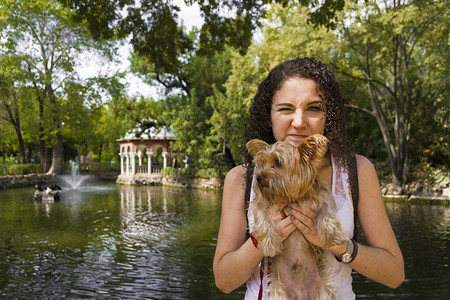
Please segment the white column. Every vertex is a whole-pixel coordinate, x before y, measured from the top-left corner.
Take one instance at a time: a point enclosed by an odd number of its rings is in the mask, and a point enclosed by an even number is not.
[[[166,168],[167,166],[167,154],[169,153],[165,152],[163,154],[162,152],[163,160],[163,168]]]
[[[121,175],[125,174],[124,173],[124,168],[123,170],[124,166],[124,154],[120,153],[122,154],[118,154],[120,155],[120,165]]]
[[[131,174],[134,175],[136,174],[136,161],[135,159],[136,153],[130,153],[131,159]]]
[[[126,169],[125,174],[129,174],[130,159],[130,155],[128,152],[126,155]]]
[[[143,165],[142,164],[142,154],[140,150],[137,154],[138,156],[139,166]]]
[[[151,161],[152,153],[148,153],[147,155],[148,159],[148,174],[151,174]]]

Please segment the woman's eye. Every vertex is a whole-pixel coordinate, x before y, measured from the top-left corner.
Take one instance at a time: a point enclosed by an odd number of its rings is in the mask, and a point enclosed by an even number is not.
[[[288,113],[292,113],[295,111],[291,108],[279,108],[278,111],[281,112]]]
[[[313,111],[323,111],[323,106],[321,105],[317,105],[313,106],[310,106],[308,109],[308,110]]]

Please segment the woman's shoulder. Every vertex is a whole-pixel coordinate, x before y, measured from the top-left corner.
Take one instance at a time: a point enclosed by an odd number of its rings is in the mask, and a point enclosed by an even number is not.
[[[374,166],[372,162],[367,158],[365,156],[359,155],[355,155],[357,163],[358,170],[360,169],[364,171],[369,170],[374,170]]]
[[[238,165],[230,170],[227,174],[225,179],[225,183],[229,182],[230,183],[242,183],[245,179],[246,167],[245,169],[244,165]]]
[[[361,155],[356,155],[357,166],[358,174],[358,179],[360,183],[360,187],[362,185],[370,185],[374,184],[377,186],[379,186],[377,173],[373,164],[369,159]]]
[[[236,167],[235,167],[228,172],[225,179],[223,193],[223,202],[228,204],[235,203],[239,208],[244,207],[245,201],[244,202],[245,196],[245,178],[246,168],[241,165]]]

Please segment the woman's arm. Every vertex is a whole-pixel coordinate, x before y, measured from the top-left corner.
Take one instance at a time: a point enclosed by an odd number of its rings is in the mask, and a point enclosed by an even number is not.
[[[358,219],[364,233],[365,238],[367,242],[367,246],[358,244],[358,252],[356,257],[350,266],[361,274],[369,278],[392,288],[398,287],[404,280],[404,264],[402,255],[390,223],[385,209],[379,184],[375,169],[369,160],[361,156],[357,156],[358,177],[359,185]],[[318,238],[317,231],[314,225],[315,212],[310,208],[306,211],[300,212],[298,206],[294,206],[291,213],[295,218],[293,222],[310,242],[320,247],[325,243]],[[340,245],[334,246],[328,249],[337,256],[342,255],[345,251],[347,242]]]
[[[229,293],[246,282],[261,261],[263,257],[262,253],[255,247],[250,239],[246,239],[246,234],[247,222],[245,206],[245,191],[244,176],[245,170],[242,166],[238,166],[229,171],[225,179],[223,192],[221,220],[213,266],[215,278],[216,286],[225,293]]]

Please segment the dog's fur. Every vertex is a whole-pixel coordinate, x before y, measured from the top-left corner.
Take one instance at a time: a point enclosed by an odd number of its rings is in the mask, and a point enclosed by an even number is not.
[[[330,259],[335,260],[331,253],[309,243],[300,231],[296,229],[283,243],[269,212],[269,208],[275,206],[279,211],[291,201],[305,208],[311,205],[316,209],[315,225],[321,238],[325,243],[324,248],[344,243],[347,239],[336,216],[336,204],[326,184],[323,183],[320,174],[320,163],[327,150],[327,138],[319,134],[308,137],[297,146],[292,142],[279,141],[272,145],[257,139],[249,141],[246,146],[249,152],[254,159],[256,180],[254,186],[256,198],[250,207],[254,217],[254,225],[251,232],[258,242],[258,247],[266,257],[271,257],[272,265],[268,280],[269,284],[268,292],[271,299],[337,299],[335,283],[333,276],[334,271],[330,266]]]

